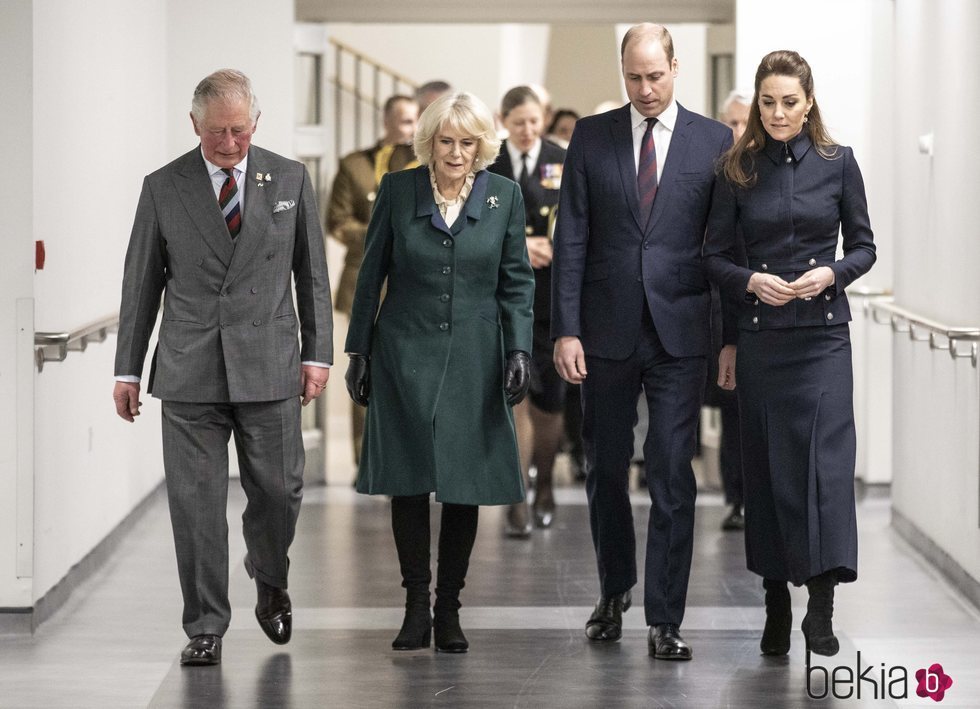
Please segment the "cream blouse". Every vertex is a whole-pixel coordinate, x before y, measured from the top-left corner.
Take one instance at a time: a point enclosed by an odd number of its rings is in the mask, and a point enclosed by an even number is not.
[[[458,217],[462,210],[463,206],[471,191],[475,180],[475,173],[471,172],[467,175],[459,194],[455,199],[449,200],[439,192],[434,173],[434,169],[430,166],[429,170],[430,182],[435,202],[438,207],[446,225],[451,227]]]

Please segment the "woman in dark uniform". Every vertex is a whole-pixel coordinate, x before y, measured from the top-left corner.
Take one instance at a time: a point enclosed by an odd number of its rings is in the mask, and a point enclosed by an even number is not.
[[[807,586],[810,598],[802,627],[808,654],[834,655],[840,648],[832,626],[834,586],[857,579],[857,541],[854,492],[855,439],[851,353],[847,323],[851,318],[845,288],[870,269],[876,258],[862,177],[851,148],[835,144],[826,132],[815,100],[810,66],[794,51],[775,51],[763,58],[755,76],[755,95],[745,133],[723,160],[724,180],[715,190],[704,250],[705,271],[737,304],[719,361],[719,385],[738,389],[743,456],[747,566],[764,579],[767,618],[761,644],[763,654],[785,654],[789,651],[792,616],[787,582]],[[736,262],[736,229],[743,233],[747,264]],[[843,258],[835,261],[840,233],[843,238]]]
[[[507,505],[525,499],[511,408],[523,398],[528,388],[534,281],[525,246],[523,201],[517,184],[483,169],[495,160],[499,147],[490,110],[470,93],[455,93],[436,99],[422,114],[413,145],[421,167],[383,176],[368,229],[364,256],[357,281],[345,350],[351,355],[346,381],[352,400],[368,409],[356,488],[359,492],[392,496],[392,525],[406,597],[406,615],[392,648],[406,650],[428,647],[433,629],[438,652],[465,652],[469,645],[459,625],[459,599],[477,529],[478,505]],[[429,607],[430,565],[429,495],[443,503],[433,618]],[[382,284],[388,288],[381,303]]]
[[[548,231],[549,219],[557,205],[565,150],[541,138],[544,126],[544,110],[539,98],[529,86],[518,86],[508,91],[502,99],[500,113],[504,127],[509,132],[495,163],[489,167],[489,171],[517,181],[521,188],[524,201],[528,252],[535,276],[534,335],[531,365],[531,382],[528,401],[514,408],[522,467],[526,485],[529,468],[533,465],[537,472],[532,513],[535,525],[542,528],[551,527],[555,510],[552,479],[553,467],[563,433],[563,418],[566,384],[559,376],[552,362],[550,332],[550,299],[552,244]],[[521,502],[508,509],[506,532],[508,536],[526,538],[530,536],[531,523],[526,504]]]

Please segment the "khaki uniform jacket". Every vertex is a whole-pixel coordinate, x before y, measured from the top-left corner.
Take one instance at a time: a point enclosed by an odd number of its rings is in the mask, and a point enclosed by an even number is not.
[[[378,188],[377,177],[379,171],[375,161],[383,145],[379,143],[372,148],[351,153],[342,159],[332,187],[327,214],[327,228],[329,233],[347,248],[344,266],[338,283],[334,306],[340,312],[350,315],[357,275],[363,257],[365,239]],[[411,146],[395,146],[387,165],[380,168],[382,173],[401,170],[411,165],[415,159]]]

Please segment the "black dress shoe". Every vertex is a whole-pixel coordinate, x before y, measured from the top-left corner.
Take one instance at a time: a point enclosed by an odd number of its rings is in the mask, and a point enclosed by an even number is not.
[[[286,590],[268,585],[256,578],[258,602],[254,611],[259,624],[265,633],[274,643],[282,645],[290,642],[292,622],[290,598]]]
[[[221,636],[206,634],[192,637],[181,653],[180,662],[181,666],[201,666],[218,665],[221,661],[222,640]]]
[[[555,504],[553,500],[548,502],[543,502],[539,504],[536,499],[532,509],[535,526],[542,529],[551,527],[553,523],[555,511]]]
[[[690,646],[686,644],[680,635],[678,626],[674,624],[658,624],[649,629],[648,637],[649,653],[657,659],[666,660],[691,660],[693,656]]]
[[[622,634],[622,613],[626,612],[631,606],[631,594],[629,590],[625,592],[607,597],[600,597],[593,612],[586,624],[586,635],[590,640],[598,642],[613,642],[619,640]]]
[[[741,507],[740,505],[733,505],[731,509],[722,522],[721,527],[722,531],[731,531],[744,530],[745,526],[745,522]]]

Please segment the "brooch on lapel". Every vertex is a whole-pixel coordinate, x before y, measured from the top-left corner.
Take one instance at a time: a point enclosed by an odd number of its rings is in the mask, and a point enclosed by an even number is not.
[[[265,185],[266,182],[272,182],[272,177],[270,173],[263,174],[262,172],[256,172],[255,177],[257,182],[257,186],[261,187]]]
[[[487,198],[486,202],[489,206],[490,209],[498,208],[499,202],[497,195],[493,195]]]

